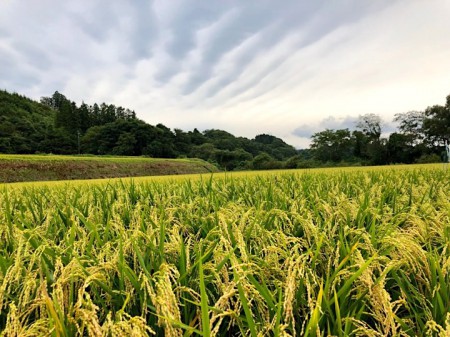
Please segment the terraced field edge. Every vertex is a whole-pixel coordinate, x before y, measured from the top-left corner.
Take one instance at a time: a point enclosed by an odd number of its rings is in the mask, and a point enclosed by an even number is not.
[[[213,165],[200,159],[161,159],[138,157],[116,157],[76,156],[53,156],[31,155],[0,155],[0,183],[65,180],[115,178],[146,176],[167,175],[196,174],[218,172],[218,169]]]

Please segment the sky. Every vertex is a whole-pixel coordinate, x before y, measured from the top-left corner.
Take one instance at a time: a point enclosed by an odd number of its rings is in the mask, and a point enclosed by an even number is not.
[[[106,102],[135,110],[138,117],[153,125],[161,122],[168,127],[188,130],[223,129],[236,135],[251,138],[263,133],[272,134],[299,148],[308,147],[312,133],[329,128],[354,128],[358,116],[373,113],[380,115],[385,123],[385,132],[393,129],[392,121],[394,114],[415,110],[423,110],[428,106],[444,103],[450,89],[450,2],[446,0],[230,0],[133,0],[66,0],[0,0],[0,89],[19,93],[38,100],[57,91],[79,104],[83,101],[89,104]]]

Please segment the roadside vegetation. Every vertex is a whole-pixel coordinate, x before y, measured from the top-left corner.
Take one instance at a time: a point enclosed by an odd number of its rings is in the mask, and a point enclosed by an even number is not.
[[[448,197],[450,172],[439,165],[397,167],[232,173],[195,177],[142,178],[93,182],[5,185],[0,188],[0,336],[141,336],[154,335],[179,336],[448,336],[450,329],[450,201]]]

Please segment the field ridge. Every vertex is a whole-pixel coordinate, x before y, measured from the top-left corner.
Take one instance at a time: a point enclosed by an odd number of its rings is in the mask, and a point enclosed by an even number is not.
[[[44,155],[0,155],[0,183],[40,181],[70,180],[87,179],[118,178],[130,177],[164,175],[197,174],[218,172],[218,169],[213,165],[200,159],[160,159],[140,157],[115,157]]]

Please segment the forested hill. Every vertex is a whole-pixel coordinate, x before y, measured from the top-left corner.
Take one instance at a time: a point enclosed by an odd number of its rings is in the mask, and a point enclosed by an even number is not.
[[[84,102],[79,106],[57,91],[50,97],[42,97],[40,103],[15,93],[11,94],[6,91],[0,91],[0,153],[15,153],[20,154],[35,153],[115,155],[148,156],[162,158],[195,157],[215,163],[220,167],[227,170],[257,168],[273,168],[282,166],[282,162],[297,154],[296,149],[275,136],[267,135],[259,135],[252,139],[237,137],[223,130],[207,130],[201,133],[196,129],[186,132],[179,129],[172,130],[163,124],[151,125],[137,118],[135,112],[129,109],[105,103],[88,105]]]
[[[0,91],[0,153],[23,153],[46,152],[53,152],[57,150],[59,142],[58,136],[54,126],[55,111],[49,107],[17,94],[11,94],[5,91]]]
[[[447,98],[445,105],[434,105],[423,110],[398,113],[393,120],[398,124],[398,130],[383,138],[383,122],[380,116],[373,114],[360,115],[354,129],[328,129],[315,133],[311,137],[311,145],[309,149],[299,151],[278,138],[267,134],[258,135],[253,139],[235,136],[223,130],[212,129],[201,132],[196,129],[187,132],[179,129],[172,130],[163,124],[151,125],[137,118],[135,112],[129,109],[105,103],[88,105],[84,102],[79,106],[57,91],[50,97],[43,97],[39,103],[17,94],[0,91],[0,153],[38,153],[148,156],[158,158],[177,158],[190,157],[203,159],[225,170],[249,169],[296,168],[345,165],[379,165],[395,163],[432,162],[447,160],[444,144],[450,140],[450,94]]]

